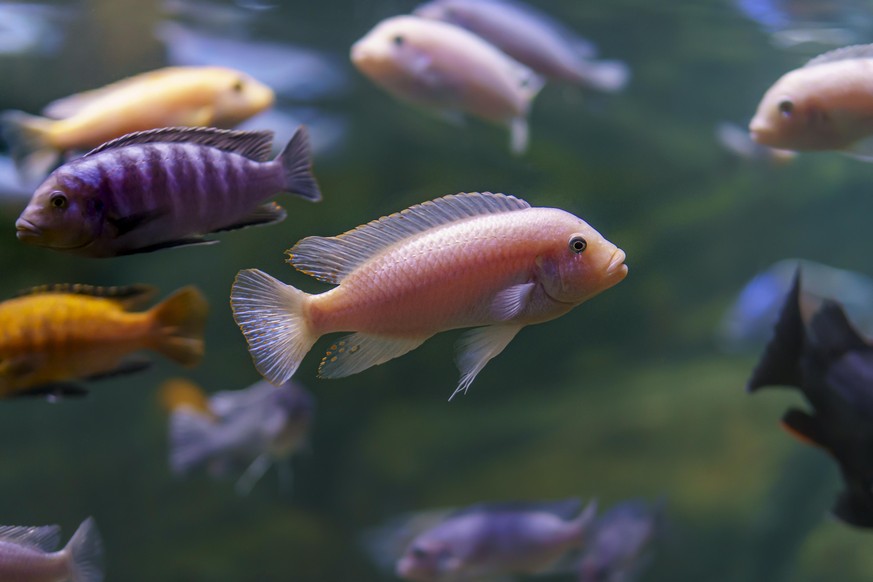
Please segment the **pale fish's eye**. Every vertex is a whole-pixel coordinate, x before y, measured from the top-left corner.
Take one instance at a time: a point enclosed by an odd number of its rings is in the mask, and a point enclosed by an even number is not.
[[[68,201],[66,196],[61,192],[53,192],[50,198],[50,203],[52,207],[60,209],[66,208]]]
[[[236,92],[242,92],[242,91],[244,87],[244,83],[243,79],[240,78],[236,80],[232,86],[232,90]]]
[[[787,118],[791,117],[794,109],[794,105],[792,101],[788,99],[784,99],[778,103],[778,109],[780,113],[783,117]]]
[[[393,44],[398,47],[403,46],[405,40],[404,36],[400,35],[395,35],[392,39]]]
[[[582,237],[577,235],[572,237],[569,242],[569,249],[576,254],[580,254],[587,248],[587,244],[586,240]]]

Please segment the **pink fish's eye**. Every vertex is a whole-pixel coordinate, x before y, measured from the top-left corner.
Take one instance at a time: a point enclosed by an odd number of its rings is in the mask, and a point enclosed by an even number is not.
[[[392,38],[393,45],[397,46],[403,46],[405,39],[402,35],[397,35]]]
[[[56,208],[61,209],[66,207],[68,202],[67,197],[63,193],[59,192],[54,192],[50,199],[50,203],[52,207]]]
[[[786,118],[790,117],[793,112],[794,106],[793,101],[786,99],[779,102],[778,109],[781,115]]]
[[[587,247],[587,241],[580,236],[573,236],[569,242],[569,247],[572,252],[579,254],[583,252]]]

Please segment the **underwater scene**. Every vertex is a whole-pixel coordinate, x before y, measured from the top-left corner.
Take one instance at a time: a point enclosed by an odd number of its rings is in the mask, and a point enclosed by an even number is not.
[[[521,581],[869,581],[873,569],[873,266],[870,262],[873,94],[867,82],[873,53],[873,6],[861,0],[703,0],[699,1],[389,0],[73,0],[0,3],[0,424],[3,428],[0,528],[0,581]]]

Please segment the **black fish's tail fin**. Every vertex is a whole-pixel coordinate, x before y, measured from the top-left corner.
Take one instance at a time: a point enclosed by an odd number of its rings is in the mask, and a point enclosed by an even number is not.
[[[786,297],[777,322],[774,327],[774,333],[754,371],[747,385],[747,391],[753,392],[763,387],[776,385],[791,386],[799,386],[802,379],[800,362],[805,342],[805,329],[800,310],[800,270],[798,269],[791,289]]]
[[[832,300],[825,300],[810,322],[810,327],[812,339],[817,349],[828,359],[838,358],[849,351],[868,348],[869,344],[855,329],[850,322],[841,306]]]
[[[308,132],[305,126],[301,126],[277,158],[281,163],[285,178],[285,191],[299,195],[308,200],[315,202],[320,201],[322,196],[316,180],[312,172],[312,160]]]

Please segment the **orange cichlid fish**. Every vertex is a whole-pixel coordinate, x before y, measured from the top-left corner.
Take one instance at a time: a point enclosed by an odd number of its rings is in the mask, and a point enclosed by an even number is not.
[[[319,295],[309,295],[258,270],[241,270],[232,286],[231,301],[234,317],[244,334],[257,369],[273,384],[280,384],[292,376],[319,336],[340,331],[356,332],[331,346],[319,368],[319,377],[336,378],[351,375],[409,352],[438,332],[458,328],[482,326],[465,333],[457,362],[463,377],[453,395],[466,390],[490,359],[498,355],[524,326],[554,319],[626,278],[625,253],[576,216],[556,208],[535,208],[513,196],[488,193],[462,193],[433,200],[369,223],[335,237],[307,237],[291,248],[289,261],[297,270],[338,286]]]
[[[127,78],[101,88],[76,94],[50,103],[43,111],[44,117],[33,116],[19,111],[9,111],[2,115],[2,128],[22,176],[29,182],[41,179],[57,164],[62,152],[72,150],[89,150],[103,143],[130,133],[170,126],[231,128],[271,106],[274,100],[273,90],[238,70],[221,67],[167,67]]]
[[[873,44],[846,47],[825,53],[811,60],[807,64],[784,75],[766,92],[749,127],[750,134],[757,143],[775,148],[800,151],[842,150],[857,157],[873,158],[873,103],[873,84],[869,81],[873,70]]]
[[[35,288],[18,297],[0,303],[0,398],[27,395],[80,395],[86,392],[73,381],[133,372],[148,366],[147,360],[127,357],[145,348],[156,351],[184,366],[197,365],[204,352],[203,332],[207,310],[206,300],[195,287],[185,287],[147,311],[135,312],[129,311],[143,304],[155,293],[153,288],[141,285],[105,288],[82,285],[55,285]]]

